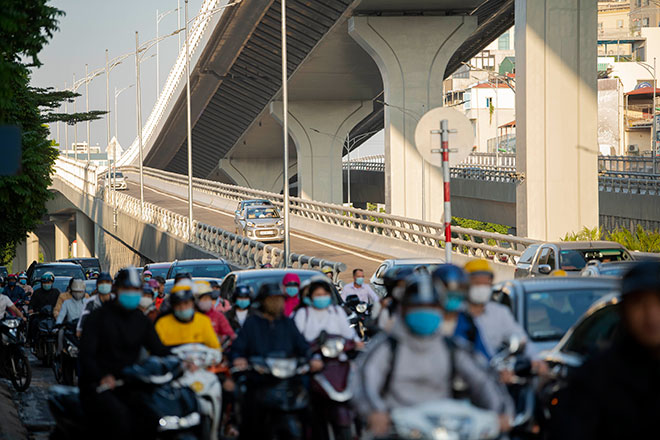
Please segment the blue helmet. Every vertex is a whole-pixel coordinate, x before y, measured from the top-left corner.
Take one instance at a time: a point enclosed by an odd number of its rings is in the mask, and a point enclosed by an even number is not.
[[[107,272],[101,272],[96,280],[97,285],[101,282],[112,282],[113,281],[111,275]]]
[[[438,285],[437,283],[433,283],[432,279],[429,275],[423,274],[416,274],[407,278],[406,285],[402,300],[402,306],[442,306],[442,296],[444,293],[442,286]]]
[[[442,282],[444,288],[450,292],[460,292],[464,294],[467,292],[469,285],[469,280],[464,270],[456,265],[450,264],[442,264],[432,273],[433,280]]]

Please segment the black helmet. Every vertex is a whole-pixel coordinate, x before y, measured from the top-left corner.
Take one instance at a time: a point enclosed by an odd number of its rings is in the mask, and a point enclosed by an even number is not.
[[[169,296],[170,305],[173,307],[179,304],[189,300],[193,300],[193,287],[191,283],[185,282],[180,282],[182,283],[175,284],[172,289]]]
[[[177,273],[174,278],[174,280],[175,284],[179,282],[182,279],[191,279],[192,281],[192,277],[190,273],[188,272],[180,272],[182,273]]]
[[[621,293],[623,298],[631,294],[643,291],[651,291],[660,292],[660,262],[652,261],[647,261],[636,264],[623,276],[622,281]]]
[[[464,294],[467,292],[469,285],[469,279],[463,269],[453,264],[442,264],[432,274],[433,281],[440,281],[445,289],[450,292],[459,292]]]
[[[249,297],[251,300],[254,299],[254,290],[248,285],[238,285],[235,289],[232,296],[232,301],[234,301],[235,302],[238,297]]]
[[[442,301],[441,297],[444,292],[438,292],[442,287],[433,283],[432,278],[428,275],[420,274],[416,274],[407,279],[405,290],[402,301],[402,306],[424,306],[428,305],[437,306],[442,306]]]
[[[114,283],[114,287],[117,289],[125,288],[130,289],[135,289],[137,290],[142,288],[142,282],[141,278],[137,269],[133,267],[129,267],[120,270],[115,278]]]
[[[54,282],[54,276],[52,272],[45,272],[41,277],[40,279],[42,284],[45,282]]]
[[[113,281],[111,275],[107,272],[101,272],[96,280],[97,285],[101,282],[111,282]]]
[[[413,269],[409,267],[393,267],[386,271],[383,277],[383,284],[387,291],[388,295],[392,295],[392,291],[397,284],[404,280],[413,274]]]
[[[275,296],[285,296],[279,283],[271,282],[269,283],[265,283],[261,285],[258,292],[256,300],[261,303],[268,297]]]

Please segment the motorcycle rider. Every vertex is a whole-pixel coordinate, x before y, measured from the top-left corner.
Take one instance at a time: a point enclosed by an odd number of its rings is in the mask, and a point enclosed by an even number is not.
[[[407,281],[397,321],[389,334],[384,332],[375,337],[367,351],[358,360],[353,386],[357,410],[368,420],[369,430],[376,436],[387,434],[390,428],[389,411],[395,408],[451,397],[455,373],[468,384],[471,400],[475,405],[497,412],[500,416],[501,429],[507,430],[513,405],[508,395],[502,392],[490,373],[479,366],[468,352],[461,349],[443,336],[441,330],[443,315],[441,294],[429,275],[412,275]]]
[[[7,282],[3,293],[11,299],[14,304],[20,301],[27,302],[29,299],[29,297],[25,290],[18,284],[18,278],[16,274],[10,274],[7,278]]]
[[[83,300],[85,295],[85,285],[83,281],[78,279],[74,279],[70,288],[72,298],[69,299],[63,302],[62,307],[56,319],[56,325],[62,325],[63,323],[78,322],[82,314],[84,304]],[[58,333],[58,338],[57,353],[61,353],[63,348],[65,328],[61,327]]]
[[[205,315],[195,311],[193,297],[193,293],[195,286],[188,282],[181,282],[173,287],[169,296],[169,300],[171,307],[171,312],[160,317],[157,321],[155,325],[156,330],[162,342],[167,346],[175,346],[183,344],[196,343],[200,343],[206,345],[211,348],[220,349],[220,344],[217,336],[214,330],[210,319]]]
[[[151,279],[149,282],[143,284],[142,295],[139,304],[138,309],[141,311],[153,322],[158,318],[159,313],[154,304],[154,295],[155,297],[154,285],[157,283]]]
[[[354,281],[344,286],[341,293],[343,299],[346,300],[348,296],[353,295],[357,295],[357,296],[361,302],[369,303],[373,304],[371,314],[372,316],[377,317],[380,311],[380,298],[369,285],[364,283],[364,270],[357,268],[352,273]]]
[[[0,319],[4,318],[5,314],[6,314],[7,310],[11,311],[14,315],[19,317],[25,321],[25,318],[21,311],[16,307],[9,297],[1,293],[0,294]]]
[[[235,368],[239,370],[245,370],[248,366],[248,359],[254,356],[266,357],[275,352],[284,357],[300,357],[310,359],[309,346],[297,328],[294,322],[284,316],[284,305],[287,294],[283,292],[281,285],[273,283],[264,283],[260,288],[256,299],[259,310],[247,318],[242,329],[233,344],[229,354]],[[240,431],[240,439],[259,439],[267,437],[263,430],[268,428],[262,425],[261,415],[264,411],[259,405],[257,396],[262,385],[260,379],[254,375],[248,375],[248,387],[242,407],[242,425]],[[318,371],[323,368],[322,361],[317,359],[310,361],[310,368],[314,371]]]
[[[212,291],[210,283],[203,281],[197,281],[195,284],[194,299],[195,297],[195,304],[198,310],[210,319],[214,330],[219,339],[223,342],[226,338],[233,339],[236,337],[235,333],[224,314],[218,311],[214,307],[214,302],[211,295]]]
[[[232,309],[232,303],[228,300],[221,297],[220,292],[220,284],[213,280],[209,282],[212,290],[211,296],[214,302],[214,309],[219,312],[224,314]]]
[[[289,318],[293,312],[300,303],[299,291],[300,289],[300,280],[297,274],[293,273],[287,273],[284,277],[282,281],[282,287],[286,295],[284,306],[284,315]]]
[[[165,288],[166,280],[161,276],[157,276],[153,278],[158,284],[156,291],[156,296],[154,299],[154,304],[157,310],[160,310],[161,305],[165,297]]]
[[[254,293],[251,287],[247,285],[238,285],[234,291],[232,299],[234,306],[232,309],[225,313],[225,315],[234,332],[238,333],[243,326],[248,316],[252,314],[250,306]]]
[[[95,288],[96,295],[93,295],[85,304],[76,328],[76,334],[80,338],[84,324],[84,323],[88,316],[95,310],[99,308],[104,304],[115,298],[112,292],[112,278],[108,272],[101,272],[96,280],[96,290]]]
[[[394,267],[387,270],[383,277],[383,284],[386,291],[386,295],[381,302],[382,308],[378,318],[378,327],[383,330],[388,331],[392,328],[396,319],[398,308],[404,292],[407,277],[413,274],[413,269],[408,267]]]
[[[143,284],[145,283],[149,283],[149,282],[152,278],[153,275],[151,271],[147,270],[143,272],[142,276],[143,280]]]
[[[623,276],[621,284],[621,300],[618,305],[621,322],[616,329],[611,346],[600,351],[596,351],[600,346],[597,340],[585,363],[568,378],[568,385],[558,396],[556,410],[552,420],[551,438],[566,440],[596,440],[658,438],[657,415],[660,409],[660,261],[639,262]]]
[[[116,390],[116,378],[124,368],[137,362],[142,351],[146,349],[151,355],[162,356],[167,355],[169,351],[161,342],[151,322],[137,309],[141,295],[142,282],[136,268],[126,268],[119,271],[114,283],[114,290],[117,296],[116,300],[108,301],[101,307],[90,313],[84,324],[79,352],[80,372],[79,384],[81,402],[91,425],[95,427],[100,438],[113,440],[134,438],[140,415],[131,411],[130,403],[121,397],[119,390]],[[97,393],[96,389],[100,385],[107,387],[107,391]]]
[[[54,307],[60,294],[59,289],[53,288],[54,276],[51,272],[45,272],[40,279],[41,285],[33,294],[30,302],[29,309],[30,315],[39,313],[43,307],[48,306]],[[30,319],[28,327],[28,339],[33,342],[38,328],[39,319]]]
[[[21,272],[18,277],[19,286],[31,297],[32,293],[33,295],[33,290],[32,286],[28,285],[27,282],[27,276],[25,272]]]
[[[56,319],[59,314],[63,304],[65,301],[72,298],[71,289],[73,283],[76,279],[72,278],[70,281],[66,291],[61,293],[58,298],[55,306],[53,310],[53,315]],[[89,295],[85,293],[84,296],[85,299],[89,298]]]

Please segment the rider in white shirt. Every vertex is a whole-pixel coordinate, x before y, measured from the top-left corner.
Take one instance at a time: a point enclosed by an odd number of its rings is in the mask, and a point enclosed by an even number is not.
[[[361,302],[372,304],[372,316],[378,316],[381,307],[380,302],[381,298],[377,295],[369,285],[364,283],[364,271],[358,268],[353,270],[353,283],[346,284],[343,288],[341,294],[343,299],[345,300],[352,295],[356,295]]]

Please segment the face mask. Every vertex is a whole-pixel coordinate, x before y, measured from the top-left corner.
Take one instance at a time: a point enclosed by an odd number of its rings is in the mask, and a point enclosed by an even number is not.
[[[419,309],[410,312],[405,315],[405,322],[412,333],[421,336],[428,336],[434,334],[439,327],[442,321],[442,315],[440,311],[432,309]]]
[[[355,284],[359,286],[363,285],[364,279],[363,277],[359,277],[355,279]]]
[[[185,322],[190,321],[193,317],[194,313],[194,309],[192,308],[187,308],[189,309],[179,310],[174,310],[174,314],[177,319]]]
[[[17,284],[16,283],[15,281],[9,281],[8,284],[8,286],[13,287]]]
[[[44,283],[46,284],[42,284],[42,288],[47,291],[51,289],[52,287],[52,283]]]
[[[242,298],[236,300],[236,306],[241,309],[245,309],[249,307],[251,302],[252,301],[248,298]]]
[[[74,291],[73,293],[72,291],[72,297],[77,300],[81,300],[84,297],[85,293],[85,292]]]
[[[25,279],[21,279],[20,282],[21,285],[25,285],[27,284],[27,280]]]
[[[149,282],[151,279],[151,277],[147,276],[148,277],[144,277],[144,281],[147,282]]]
[[[483,304],[487,303],[490,299],[492,294],[492,290],[491,286],[487,285],[475,285],[470,287],[468,297],[470,301],[475,304]]]
[[[121,306],[128,310],[133,310],[137,308],[140,302],[141,297],[142,297],[141,293],[136,291],[132,292],[124,292],[118,295],[118,301]]]
[[[152,305],[153,301],[153,299],[151,298],[142,296],[140,299],[139,304],[139,306],[143,308],[147,308]]]
[[[448,312],[454,312],[458,311],[461,307],[463,302],[463,300],[462,296],[450,293],[449,292],[447,301],[445,305],[445,310]]]
[[[297,296],[299,290],[298,287],[293,286],[289,286],[285,288],[286,292],[289,297],[293,297]]]
[[[331,298],[328,294],[323,296],[319,296],[312,298],[312,303],[315,308],[322,309],[327,308],[331,303]]]
[[[211,300],[204,300],[197,303],[199,309],[204,312],[208,312],[213,306],[213,301]]]
[[[108,295],[111,291],[112,285],[107,283],[101,283],[103,284],[98,284],[97,289],[100,294]]]
[[[211,297],[213,300],[217,300],[218,299],[220,295],[220,291],[218,290],[212,290],[211,293]]]

